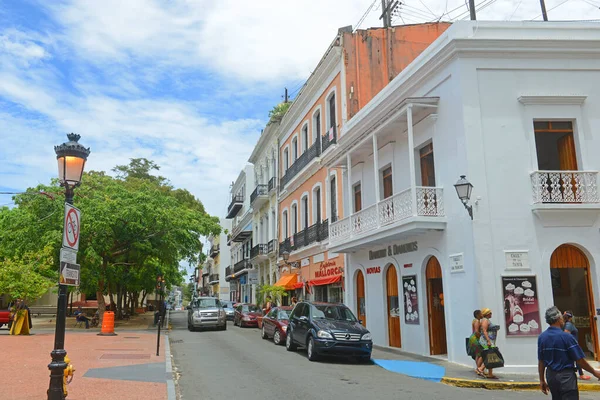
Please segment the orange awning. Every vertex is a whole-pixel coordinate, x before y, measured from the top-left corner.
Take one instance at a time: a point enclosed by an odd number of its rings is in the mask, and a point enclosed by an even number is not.
[[[342,275],[336,275],[338,276],[329,277],[314,279],[308,282],[308,285],[313,286],[319,286],[332,284],[340,281],[342,277]]]
[[[283,275],[275,284],[274,286],[278,286],[283,287],[287,290],[294,290],[297,283],[297,274],[286,274],[288,275]]]

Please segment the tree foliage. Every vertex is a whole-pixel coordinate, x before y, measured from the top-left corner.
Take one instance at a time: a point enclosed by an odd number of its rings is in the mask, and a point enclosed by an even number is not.
[[[104,295],[108,295],[119,306],[123,303],[133,308],[140,294],[144,296],[154,291],[156,276],[162,274],[168,287],[182,284],[183,278],[179,263],[184,260],[195,266],[201,257],[202,251],[201,237],[220,234],[219,218],[208,216],[201,202],[186,190],[173,188],[166,178],[154,176],[151,172],[159,170],[158,164],[145,159],[132,159],[130,165],[114,167],[117,177],[112,177],[102,172],[93,171],[84,174],[81,186],[75,190],[74,205],[82,210],[80,241],[78,259],[82,271],[80,291],[86,293],[97,293],[100,310],[104,310]],[[47,250],[51,255],[54,271],[58,270],[58,258],[62,240],[62,223],[64,212],[64,192],[56,180],[47,185],[40,185],[15,198],[16,207],[12,209],[5,208],[0,210],[0,260],[17,261],[29,253],[38,255]],[[40,191],[49,194],[54,200],[47,196],[39,196]]]
[[[270,121],[280,121],[291,106],[292,102],[282,102],[273,107],[273,108],[270,112],[269,110],[269,115]]]
[[[272,301],[277,304],[281,304],[283,297],[287,297],[288,295],[285,288],[280,286],[270,285],[263,285],[259,287],[257,299],[257,303],[261,305],[265,303],[267,297],[271,297]]]

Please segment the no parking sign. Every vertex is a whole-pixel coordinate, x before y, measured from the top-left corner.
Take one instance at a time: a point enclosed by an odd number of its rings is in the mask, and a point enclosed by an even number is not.
[[[69,204],[65,203],[65,214],[63,230],[63,246],[78,251],[80,232],[80,210]]]

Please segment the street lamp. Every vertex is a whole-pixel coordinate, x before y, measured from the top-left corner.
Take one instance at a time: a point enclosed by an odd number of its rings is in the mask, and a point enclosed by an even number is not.
[[[91,150],[78,143],[80,135],[72,133],[67,135],[69,141],[60,145],[54,147],[57,156],[60,186],[65,187],[65,202],[69,204],[73,204],[74,188],[80,185],[82,175],[85,163]],[[63,388],[63,382],[64,370],[67,366],[64,360],[66,353],[64,348],[66,321],[67,297],[67,285],[59,284],[58,306],[55,333],[54,349],[51,353],[52,360],[48,367],[51,371],[50,378],[50,383],[48,393],[48,400],[62,400],[65,398]]]
[[[287,261],[288,263],[290,253],[288,251],[284,251],[282,254],[282,257],[285,263],[287,264]]]
[[[467,210],[472,220],[473,216],[472,206],[468,204],[470,199],[473,186],[467,179],[465,175],[461,175],[459,181],[454,185],[456,189],[458,197],[462,202],[464,206]]]

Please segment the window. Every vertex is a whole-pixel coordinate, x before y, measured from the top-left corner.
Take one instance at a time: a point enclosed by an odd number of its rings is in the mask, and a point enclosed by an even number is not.
[[[321,222],[322,219],[321,214],[321,190],[320,185],[313,190],[313,223],[317,223]]]
[[[285,310],[276,310],[278,311],[278,315],[277,319],[280,320],[285,320],[285,321],[289,320],[289,316],[287,311]]]
[[[361,211],[362,207],[361,184],[362,183],[357,183],[359,184],[354,185],[353,189],[354,195],[354,211],[355,213],[359,211]]]
[[[330,194],[331,192],[330,199],[331,203],[330,208],[331,206],[330,222],[333,222],[337,221],[337,188],[335,175],[330,178]]]
[[[302,153],[306,152],[309,146],[308,145],[309,141],[308,140],[308,124],[305,124],[302,130]]]
[[[283,238],[281,239],[285,239],[289,237],[288,218],[288,212],[286,211],[285,210],[282,214],[282,228]]]
[[[283,154],[284,162],[284,174],[289,168],[289,152],[287,148],[284,151],[284,156]]]
[[[421,182],[422,186],[429,187],[435,187],[435,177],[434,158],[433,147],[432,143],[430,143],[424,147],[420,149]]]
[[[314,114],[313,119],[313,142],[320,140],[321,136],[321,117],[320,110]]]
[[[304,196],[301,200],[301,225],[302,229],[306,229],[309,225],[308,218],[308,196]]]
[[[389,197],[393,195],[392,171],[392,170],[391,166],[386,168],[382,171],[383,191],[383,197],[384,199]]]
[[[538,170],[569,170],[573,171],[578,170],[578,166],[573,131],[573,125],[572,121],[534,121],[534,126],[538,165]]]
[[[336,124],[336,110],[335,93],[329,97],[328,102],[329,120],[329,124],[328,128],[334,128],[335,130]]]
[[[292,142],[292,163],[293,163],[297,160],[298,156],[298,143],[297,138],[294,138]]]
[[[292,221],[291,220],[292,229],[292,233],[295,234],[298,232],[297,226],[298,224],[298,215],[297,204],[293,204],[292,207],[292,217],[291,215]]]
[[[289,316],[292,318],[297,318],[301,316],[302,314],[303,309],[305,306],[305,304],[304,303],[300,303],[296,305],[292,311],[292,314]]]
[[[308,318],[309,317],[310,307],[308,304],[304,304],[304,307],[302,308],[300,316],[304,316]]]

